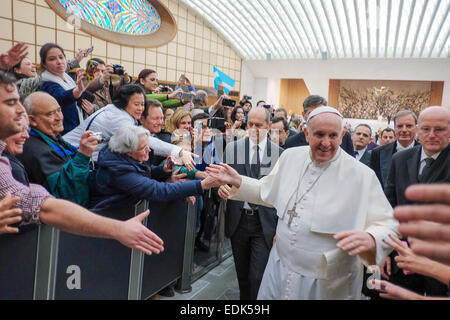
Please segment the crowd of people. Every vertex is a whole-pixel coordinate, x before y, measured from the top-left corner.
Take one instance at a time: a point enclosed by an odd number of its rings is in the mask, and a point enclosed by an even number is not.
[[[359,299],[363,296],[373,299],[413,299],[448,296],[450,276],[449,255],[450,111],[443,107],[427,107],[418,114],[410,110],[401,110],[393,117],[394,127],[374,132],[368,124],[361,123],[352,130],[345,130],[342,113],[328,105],[323,97],[313,94],[303,101],[303,115],[295,115],[262,101],[253,104],[252,98],[244,94],[241,100],[222,93],[210,105],[208,92],[196,88],[183,73],[174,88],[160,85],[156,70],[144,68],[134,80],[122,66],[109,64],[98,58],[87,59],[86,68],[80,68],[80,64],[87,56],[87,49],[80,49],[74,59],[68,61],[63,49],[55,43],[44,44],[40,51],[40,73],[28,58],[26,45],[20,42],[0,57],[0,234],[26,232],[26,226],[44,223],[78,235],[116,239],[127,246],[149,254],[164,251],[164,241],[141,223],[150,213],[145,212],[127,221],[114,220],[114,215],[104,216],[118,208],[131,207],[141,200],[165,202],[181,199],[197,205],[197,215],[195,248],[209,251],[204,239],[210,239],[213,226],[208,218],[210,211],[221,202],[225,202],[225,234],[230,240],[242,300],[267,299]],[[369,278],[373,266],[377,266],[385,280]],[[422,206],[403,206],[418,203]]]

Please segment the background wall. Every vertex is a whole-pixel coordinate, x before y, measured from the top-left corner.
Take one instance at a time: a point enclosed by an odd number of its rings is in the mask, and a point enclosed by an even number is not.
[[[343,59],[341,60],[309,60],[243,61],[243,70],[247,71],[246,79],[253,79],[253,86],[247,86],[245,91],[250,95],[254,94],[254,100],[260,98],[259,93],[264,97],[263,93],[269,91],[267,84],[270,79],[303,79],[309,92],[313,94],[318,94],[324,97],[329,97],[329,91],[333,91],[333,81],[330,87],[330,79],[393,80],[426,81],[444,81],[443,89],[438,88],[442,93],[442,105],[450,107],[450,59],[388,59],[384,60],[378,59]],[[280,101],[274,103],[279,106]],[[300,106],[302,101],[297,101]],[[273,87],[269,90],[274,91]]]
[[[39,63],[39,49],[45,42],[55,42],[62,46],[68,58],[73,57],[77,49],[94,46],[93,56],[102,58],[108,63],[121,63],[131,75],[137,76],[140,71],[145,68],[151,68],[157,70],[159,80],[176,82],[182,72],[197,86],[213,87],[213,64],[236,81],[234,89],[239,91],[241,78],[241,59],[235,51],[213,30],[202,19],[176,0],[160,0],[172,14],[178,26],[178,32],[174,40],[163,46],[156,48],[137,48],[118,45],[93,37],[88,34],[74,28],[54,12],[47,4],[45,0],[1,0],[0,21],[0,53],[8,50],[14,43],[22,41],[29,45],[29,56],[34,63]]]

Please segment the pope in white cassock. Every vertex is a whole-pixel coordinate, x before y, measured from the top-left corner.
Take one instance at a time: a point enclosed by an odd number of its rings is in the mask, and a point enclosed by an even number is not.
[[[287,149],[281,156],[270,174],[259,180],[240,175],[226,164],[212,165],[207,168],[207,172],[223,184],[218,191],[222,198],[244,201],[276,208],[279,218],[276,233],[276,241],[271,251],[258,294],[258,299],[360,299],[363,275],[363,263],[367,266],[380,264],[393,248],[381,241],[390,234],[398,236],[397,228],[398,224],[393,217],[393,210],[386,198],[378,179],[371,169],[340,149],[341,140],[344,134],[342,116],[336,109],[329,107],[318,107],[309,115],[305,132],[309,146],[305,146]],[[225,184],[232,184],[232,188]]]

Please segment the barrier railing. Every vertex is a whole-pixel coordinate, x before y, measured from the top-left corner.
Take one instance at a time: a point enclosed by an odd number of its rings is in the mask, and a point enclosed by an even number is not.
[[[0,235],[0,300],[10,299],[15,300],[111,299],[132,300],[147,299],[168,285],[176,282],[177,292],[189,292],[191,288],[193,265],[196,215],[196,206],[182,200],[168,202],[150,203],[143,201],[131,208],[111,211],[103,215],[124,221],[150,208],[150,216],[142,222],[163,239],[165,250],[159,254],[146,255],[137,250],[131,250],[114,240],[83,237],[67,233],[45,225],[40,226],[19,234]]]

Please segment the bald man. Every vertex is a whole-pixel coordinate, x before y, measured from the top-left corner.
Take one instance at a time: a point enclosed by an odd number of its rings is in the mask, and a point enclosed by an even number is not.
[[[63,131],[63,114],[57,101],[50,94],[43,92],[34,92],[25,99],[24,106],[28,114],[31,129],[29,133],[30,137],[24,144],[23,153],[16,156],[23,164],[28,175],[30,182],[43,185],[53,196],[74,202],[83,206],[87,206],[89,202],[88,178],[89,174],[89,161],[99,142],[92,131],[86,131],[83,135],[78,149],[63,140],[60,135]]]
[[[393,155],[390,171],[387,180],[385,188],[385,193],[393,208],[400,205],[415,203],[406,198],[405,193],[406,189],[411,185],[419,183],[423,184],[450,183],[450,148],[449,144],[450,138],[450,110],[439,106],[433,106],[425,109],[419,114],[418,121],[418,138],[421,145],[402,151],[398,152]],[[389,280],[394,283],[423,295],[438,296],[446,295],[448,287],[433,279],[418,275],[404,275],[403,270],[398,268],[395,263],[395,260],[391,259],[392,265]]]
[[[307,122],[307,127],[304,132],[309,145],[285,150],[270,174],[258,180],[240,175],[227,165],[213,165],[206,171],[220,182],[234,186],[231,190],[228,185],[222,185],[219,190],[219,195],[224,198],[243,201],[276,208],[279,219],[276,231],[276,241],[271,251],[258,295],[258,299],[360,299],[363,273],[363,263],[369,265],[381,263],[391,250],[382,240],[389,235],[397,235],[397,223],[393,218],[393,211],[383,192],[375,172],[348,154],[339,147],[344,136],[343,117],[336,109],[329,107],[318,107],[310,113]]]
[[[277,224],[278,217],[275,209],[256,205],[246,202],[229,200],[227,203],[225,219],[225,235],[230,238],[240,291],[240,300],[256,300],[259,288],[273,241]],[[227,145],[224,162],[228,164],[242,175],[258,179],[268,174],[274,166],[283,150],[269,139],[267,134],[271,126],[269,111],[262,107],[256,107],[249,110],[247,128],[249,134],[248,138],[238,140]],[[259,162],[257,157],[258,148]]]

